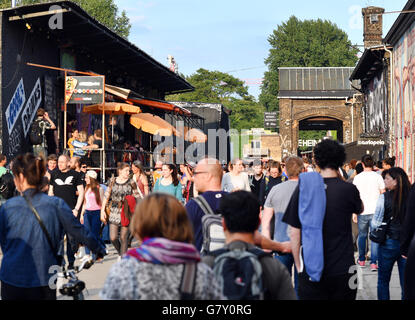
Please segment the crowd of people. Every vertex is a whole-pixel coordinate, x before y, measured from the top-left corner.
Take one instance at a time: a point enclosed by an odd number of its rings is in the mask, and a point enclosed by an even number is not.
[[[207,157],[198,162],[175,165],[158,161],[150,171],[137,158],[119,162],[115,174],[107,181],[101,181],[93,162],[84,161],[88,152],[100,147],[100,131],[87,144],[84,133],[73,131],[70,143],[74,147],[71,154],[40,156],[31,154],[21,155],[7,164],[7,159],[0,155],[0,186],[6,184],[1,179],[8,174],[13,177],[15,193],[7,196],[1,189],[0,226],[0,243],[3,255],[0,275],[2,299],[56,299],[56,292],[48,287],[48,267],[57,264],[67,269],[74,269],[77,257],[82,261],[103,259],[107,253],[105,241],[109,241],[118,253],[118,261],[112,266],[100,295],[104,299],[220,299],[355,300],[358,288],[350,285],[353,267],[366,268],[366,261],[371,271],[378,273],[378,300],[390,299],[389,285],[394,264],[398,264],[403,299],[414,299],[415,229],[415,187],[411,185],[405,171],[395,166],[393,157],[377,164],[369,154],[345,164],[346,156],[344,147],[334,140],[324,140],[315,146],[312,159],[288,156],[279,161],[258,159],[248,166],[239,158],[224,166],[216,159]]]

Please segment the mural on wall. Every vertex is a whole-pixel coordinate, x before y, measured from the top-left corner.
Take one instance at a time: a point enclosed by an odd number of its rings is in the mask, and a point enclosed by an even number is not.
[[[415,114],[415,22],[402,37],[394,48],[394,70],[393,89],[394,93],[393,98],[392,115],[392,128],[395,141],[395,148],[394,152],[397,160],[396,165],[402,167],[407,173],[412,182],[414,182],[414,161],[415,125],[413,117]]]
[[[387,89],[385,84],[383,72],[378,77],[374,77],[374,78],[369,84],[365,96],[366,113],[365,122],[365,126],[366,132],[371,133],[376,133],[383,134],[386,126],[385,125],[387,121]]]
[[[8,132],[8,157],[13,158],[22,152],[25,147],[27,147],[26,137],[38,109],[42,102],[42,93],[40,79],[37,80],[27,100],[26,97],[23,78],[22,77],[11,99],[5,112],[5,116]]]

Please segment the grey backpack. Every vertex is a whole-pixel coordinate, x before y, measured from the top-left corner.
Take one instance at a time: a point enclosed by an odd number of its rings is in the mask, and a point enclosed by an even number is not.
[[[204,212],[204,216],[202,218],[202,223],[203,243],[201,252],[205,254],[210,252],[224,247],[225,243],[225,236],[222,224],[222,216],[214,212],[206,200],[203,196],[199,196],[193,199]]]
[[[230,300],[264,300],[265,296],[265,285],[263,279],[263,273],[262,266],[260,262],[260,258],[269,255],[264,252],[256,248],[249,250],[241,250],[237,249],[233,250],[221,249],[211,253],[215,257],[213,271],[225,297]]]

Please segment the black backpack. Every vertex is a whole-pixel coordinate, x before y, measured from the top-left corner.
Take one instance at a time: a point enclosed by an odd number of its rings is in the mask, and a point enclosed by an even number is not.
[[[0,177],[0,194],[1,198],[6,200],[12,198],[15,194],[16,187],[15,186],[14,182],[14,178],[11,172],[8,170],[7,172]]]
[[[39,120],[35,120],[32,124],[30,129],[29,136],[30,143],[33,145],[38,145],[42,144],[43,140],[43,136],[41,127],[40,126],[40,122]]]

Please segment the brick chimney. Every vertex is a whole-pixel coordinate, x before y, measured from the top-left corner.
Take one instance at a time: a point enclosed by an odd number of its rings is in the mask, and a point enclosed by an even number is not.
[[[377,46],[382,44],[383,23],[383,18],[384,8],[370,6],[362,9],[362,13],[364,21],[363,28],[364,47],[365,49],[373,46]]]

